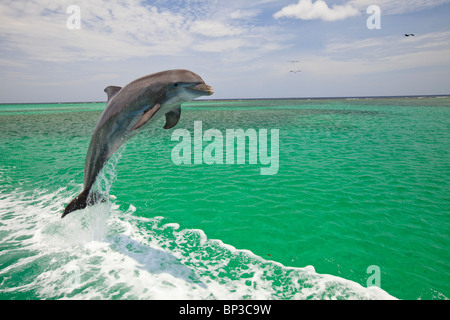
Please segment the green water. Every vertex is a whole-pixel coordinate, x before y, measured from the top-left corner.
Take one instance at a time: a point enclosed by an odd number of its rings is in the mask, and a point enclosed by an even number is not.
[[[449,273],[450,171],[450,98],[393,98],[389,99],[200,101],[183,104],[181,121],[174,129],[165,131],[161,121],[135,137],[111,159],[98,186],[118,198],[108,203],[72,213],[63,220],[59,218],[65,205],[82,190],[84,160],[93,129],[105,104],[1,105],[0,113],[0,299],[47,299],[70,298],[93,299],[223,299],[371,299],[395,297],[401,299],[447,299],[450,295]],[[276,175],[260,175],[261,164],[203,164],[174,165],[170,152],[180,142],[171,140],[172,132],[181,128],[194,133],[194,121],[201,121],[203,130],[216,129],[225,134],[227,129],[279,129],[279,169]],[[379,268],[378,286],[367,288],[371,265]]]

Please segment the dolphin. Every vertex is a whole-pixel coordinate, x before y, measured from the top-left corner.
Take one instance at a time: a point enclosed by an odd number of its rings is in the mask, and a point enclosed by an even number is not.
[[[81,209],[100,201],[101,197],[91,191],[99,173],[110,157],[127,141],[150,124],[164,115],[166,119],[164,129],[169,129],[175,126],[179,121],[181,112],[181,104],[201,96],[208,96],[213,94],[213,89],[204,82],[200,76],[188,70],[179,69],[164,71],[148,75],[135,80],[123,87],[109,86],[104,89],[107,95],[107,104],[94,130],[85,160],[84,175],[84,190],[68,204],[62,214],[62,218],[73,211]]]

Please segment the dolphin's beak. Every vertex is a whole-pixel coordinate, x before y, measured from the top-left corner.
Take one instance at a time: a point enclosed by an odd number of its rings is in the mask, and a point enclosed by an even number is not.
[[[190,88],[192,90],[197,91],[203,95],[211,95],[215,92],[214,91],[212,87],[205,84],[206,83],[200,83],[202,84],[198,84]]]

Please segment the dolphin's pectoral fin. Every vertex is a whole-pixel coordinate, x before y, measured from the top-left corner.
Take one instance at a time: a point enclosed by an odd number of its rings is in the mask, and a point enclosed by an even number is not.
[[[180,118],[181,112],[181,106],[180,106],[175,109],[167,113],[166,114],[166,122],[163,128],[165,129],[169,129],[175,126],[178,122]]]
[[[139,128],[144,125],[147,121],[149,121],[156,112],[157,111],[160,109],[161,105],[159,104],[155,104],[152,108],[145,112],[135,125],[131,128],[131,131],[135,130]]]
[[[122,88],[123,87],[113,86],[109,86],[105,88],[104,91],[107,95],[107,99],[108,101],[119,92]]]

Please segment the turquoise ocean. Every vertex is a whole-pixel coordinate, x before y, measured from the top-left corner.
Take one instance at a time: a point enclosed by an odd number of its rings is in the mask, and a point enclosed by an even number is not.
[[[446,97],[317,99],[195,101],[183,104],[181,120],[175,128],[164,131],[162,119],[132,139],[112,157],[100,175],[96,188],[108,196],[110,200],[60,218],[65,205],[82,190],[84,161],[91,135],[106,103],[83,103],[0,105],[0,299],[414,299],[449,299],[450,292],[450,98]],[[225,135],[226,129],[268,129],[269,154],[271,129],[279,129],[279,166],[276,175],[261,175],[262,163],[226,164],[174,164],[171,154],[180,142],[171,138],[178,128],[193,133],[195,121],[201,121],[203,131],[215,129]],[[203,141],[203,150],[211,142]]]

